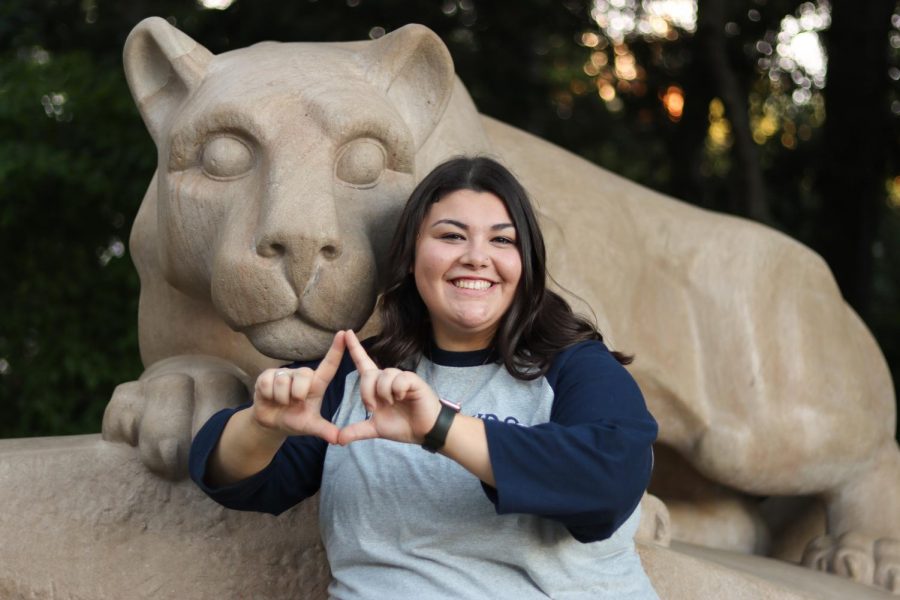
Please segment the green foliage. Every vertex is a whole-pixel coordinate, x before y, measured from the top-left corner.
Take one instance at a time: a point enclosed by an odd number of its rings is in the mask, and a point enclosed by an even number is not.
[[[155,153],[127,91],[121,71],[113,56],[101,61],[83,52],[52,53],[30,49],[7,50],[0,60],[0,255],[3,259],[0,281],[0,394],[0,437],[98,431],[102,410],[115,384],[135,378],[141,371],[135,328],[139,285],[133,267],[123,253],[131,220],[154,168]]]
[[[703,207],[747,215],[741,202],[740,162],[732,149],[711,156],[708,145],[709,104],[719,93],[710,69],[708,49],[686,33],[667,38],[635,35],[626,43],[641,71],[641,87],[617,87],[616,103],[598,97],[598,79],[584,71],[593,50],[581,43],[584,32],[604,35],[590,15],[590,0],[297,0],[237,0],[225,11],[207,10],[190,0],[6,0],[0,4],[0,278],[0,438],[99,431],[101,414],[115,386],[141,374],[136,328],[139,285],[127,252],[127,235],[155,165],[156,152],[128,93],[121,67],[121,51],[128,32],[142,17],[164,16],[216,53],[268,39],[283,41],[341,41],[367,38],[414,21],[430,27],[447,43],[458,72],[482,112],[539,135],[628,178]],[[818,179],[824,139],[820,124],[805,113],[782,118],[778,126],[811,127],[811,133],[789,149],[774,134],[756,149],[772,225],[809,244],[822,224],[824,194]],[[775,83],[759,67],[756,43],[778,28],[783,16],[796,12],[802,0],[750,0],[727,4],[725,54],[753,115],[781,87],[781,101],[789,97],[790,77]],[[875,259],[869,322],[897,377],[900,372],[900,216],[882,201],[873,248]],[[674,120],[659,99],[670,85],[678,85],[685,97],[685,115]],[[875,176],[887,181],[896,175],[898,154],[893,144],[886,165],[875,165]],[[895,140],[900,123],[888,106],[860,108],[884,111]],[[612,43],[603,48],[609,62],[616,60]],[[900,108],[896,84],[890,99]]]

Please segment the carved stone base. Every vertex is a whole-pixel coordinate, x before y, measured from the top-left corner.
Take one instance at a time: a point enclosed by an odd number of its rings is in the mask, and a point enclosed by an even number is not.
[[[117,600],[123,598],[267,598],[325,598],[329,572],[318,534],[315,502],[307,502],[278,517],[225,510],[202,495],[189,480],[173,484],[146,471],[132,447],[102,441],[99,435],[0,440],[0,598]],[[886,593],[779,561],[675,544],[670,548],[643,544],[638,546],[646,569],[662,598],[796,599],[801,598],[893,598]]]

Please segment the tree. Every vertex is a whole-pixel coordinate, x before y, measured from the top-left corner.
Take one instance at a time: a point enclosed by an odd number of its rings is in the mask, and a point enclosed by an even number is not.
[[[889,35],[895,4],[894,0],[876,0],[860,4],[837,0],[832,9],[832,25],[825,35],[825,45],[829,58],[828,84],[824,90],[826,116],[817,185],[822,198],[822,210],[819,220],[821,230],[817,243],[831,268],[846,299],[865,320],[871,314],[873,270],[873,245],[879,232],[879,221],[887,215],[884,209],[891,126],[892,115],[889,106]]]
[[[529,131],[642,184],[701,206],[763,221],[814,247],[828,259],[847,298],[868,319],[896,374],[900,374],[900,216],[885,200],[900,206],[895,138],[900,132],[900,100],[896,90],[900,18],[888,0],[859,3],[792,0],[699,0],[698,4],[626,0],[518,0],[512,3],[471,0],[234,1],[223,10],[208,10],[198,3],[94,0],[8,0],[0,5],[0,252],[6,259],[0,280],[0,437],[98,431],[103,409],[115,385],[140,374],[136,335],[137,277],[127,257],[127,234],[155,165],[155,151],[129,95],[121,68],[121,48],[130,29],[145,16],[162,15],[216,53],[268,39],[284,41],[338,41],[376,37],[412,21],[426,24],[446,41],[459,73],[482,112]],[[824,30],[829,72],[792,54],[797,39],[817,44]]]

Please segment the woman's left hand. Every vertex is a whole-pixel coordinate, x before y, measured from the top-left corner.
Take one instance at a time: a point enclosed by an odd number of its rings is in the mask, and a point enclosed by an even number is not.
[[[441,407],[438,397],[428,384],[415,373],[392,368],[380,369],[368,355],[353,331],[347,331],[345,340],[347,348],[358,370],[361,399],[371,418],[344,427],[339,434],[337,443],[344,445],[363,439],[381,438],[404,443],[421,444],[425,436],[435,424]]]

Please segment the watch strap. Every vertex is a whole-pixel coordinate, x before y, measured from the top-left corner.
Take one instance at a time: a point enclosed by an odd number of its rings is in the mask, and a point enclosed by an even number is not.
[[[422,447],[426,450],[433,453],[441,449],[445,444],[450,427],[456,415],[461,409],[460,405],[441,398],[441,409],[434,425],[430,431],[425,435]]]

